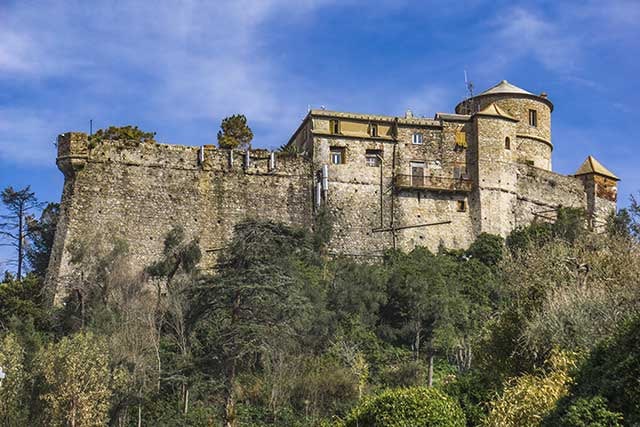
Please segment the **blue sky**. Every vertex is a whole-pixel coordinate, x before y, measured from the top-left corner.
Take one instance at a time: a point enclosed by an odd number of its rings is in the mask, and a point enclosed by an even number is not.
[[[619,205],[625,205],[630,194],[640,189],[640,174],[637,165],[640,52],[640,2],[623,0],[595,1],[389,1],[313,0],[157,1],[117,0],[94,1],[0,0],[0,187],[31,185],[41,200],[59,201],[64,178],[55,165],[54,141],[57,134],[72,130],[87,131],[92,118],[95,129],[112,125],[137,124],[144,130],[155,131],[160,142],[193,145],[213,143],[221,118],[237,112],[246,114],[255,133],[254,146],[273,148],[285,143],[310,106],[339,110],[400,115],[408,108],[420,115],[431,116],[438,111],[450,112],[465,95],[464,76],[465,67],[479,92],[504,79],[535,93],[546,91],[556,108],[553,115],[554,171],[572,174],[589,153],[622,178]]]

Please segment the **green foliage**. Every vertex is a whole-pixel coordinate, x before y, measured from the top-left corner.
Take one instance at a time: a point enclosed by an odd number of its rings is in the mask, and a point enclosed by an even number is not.
[[[380,265],[357,264],[350,260],[340,259],[332,263],[333,273],[328,293],[328,303],[334,313],[334,319],[342,324],[355,317],[367,327],[372,328],[379,322],[379,309],[387,302],[386,285],[386,277],[384,269]]]
[[[89,333],[63,338],[59,343],[49,344],[39,357],[41,372],[45,390],[41,397],[46,404],[47,418],[52,425],[93,425],[106,424],[108,420],[108,413],[111,395],[111,386],[119,380],[117,372],[112,373],[109,369],[108,353],[105,339]]]
[[[586,215],[583,209],[560,207],[555,211],[556,217],[553,222],[540,222],[536,221],[525,227],[519,227],[512,231],[506,240],[506,247],[515,255],[530,247],[539,247],[553,240],[561,240],[569,243],[573,243],[586,233]]]
[[[481,233],[471,245],[467,252],[470,256],[489,266],[494,266],[502,260],[504,247],[504,240],[502,237],[486,233]]]
[[[622,414],[613,412],[608,408],[606,400],[601,396],[596,396],[585,398],[576,398],[567,408],[560,418],[548,417],[543,425],[551,427],[621,427],[623,419]]]
[[[547,362],[547,370],[536,375],[528,374],[512,379],[507,385],[502,395],[490,402],[490,412],[484,420],[484,426],[507,427],[534,426],[540,425],[542,419],[552,411],[559,399],[567,394],[570,382],[569,370],[574,367],[575,354],[557,352],[552,354]]]
[[[29,372],[26,370],[24,362],[24,350],[15,335],[11,334],[7,334],[0,341],[0,371],[5,375],[4,379],[0,378],[0,418],[2,425],[15,426],[27,424],[28,411],[27,384],[30,379]]]
[[[482,425],[487,414],[486,402],[489,402],[493,396],[493,391],[491,387],[491,383],[484,377],[486,373],[478,370],[472,370],[457,376],[446,383],[442,387],[443,391],[450,396],[458,401],[465,415],[467,426],[472,427]]]
[[[465,420],[463,412],[457,403],[442,392],[434,388],[416,387],[412,388],[391,389],[364,400],[348,415],[344,423],[345,427],[403,427],[424,426],[435,427],[440,426],[445,427],[456,427],[465,425]]]
[[[626,425],[637,425],[640,421],[640,388],[637,383],[640,376],[640,317],[635,320],[628,322],[622,327],[616,335],[602,343],[592,352],[586,361],[581,367],[575,379],[575,384],[571,390],[571,397],[565,406],[575,406],[580,398],[590,399],[600,396],[607,400],[609,410],[623,414]],[[590,402],[593,406],[597,407],[594,402]]]
[[[280,153],[291,155],[296,155],[301,154],[300,149],[295,143],[288,143],[280,146],[277,151]]]
[[[261,354],[288,348],[297,344],[297,337],[310,327],[310,301],[303,289],[304,285],[295,273],[300,262],[313,260],[312,242],[310,236],[305,231],[270,222],[246,221],[236,225],[233,239],[225,252],[221,254],[218,275],[203,283],[193,298],[198,305],[192,310],[191,318],[204,323],[221,344],[217,350],[221,364],[218,368],[225,384],[226,413],[225,418],[227,423],[236,424],[235,408],[237,375],[243,369],[250,369]]]
[[[0,329],[9,328],[12,318],[22,319],[24,321],[32,321],[40,328],[45,330],[49,328],[49,312],[42,278],[29,274],[22,280],[11,280],[0,283]]]
[[[31,272],[43,278],[45,277],[49,262],[49,260],[53,246],[58,219],[60,211],[60,205],[57,203],[49,203],[42,212],[39,220],[31,219],[27,222],[29,238],[29,244],[26,255],[31,268]]]
[[[95,147],[98,142],[111,140],[135,142],[136,143],[155,143],[154,139],[156,134],[155,132],[146,132],[141,130],[136,126],[126,125],[128,126],[111,126],[106,129],[99,129],[94,134],[89,137],[89,148]]]
[[[27,224],[34,219],[29,215],[32,210],[41,206],[37,199],[29,186],[19,190],[15,190],[10,185],[1,192],[0,197],[6,213],[0,214],[0,242],[4,241],[3,246],[9,246],[15,249],[16,253],[15,258],[11,260],[17,268],[17,279],[20,280],[23,276],[26,253],[26,241],[30,236],[30,231]]]
[[[221,130],[217,133],[218,144],[220,148],[236,149],[234,148],[246,149],[250,148],[250,143],[253,138],[253,133],[247,123],[247,118],[241,114],[236,114],[223,119],[221,125]]]

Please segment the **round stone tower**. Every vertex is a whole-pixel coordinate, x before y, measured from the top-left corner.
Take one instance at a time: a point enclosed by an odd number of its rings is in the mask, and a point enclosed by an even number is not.
[[[516,127],[516,136],[515,141],[510,141],[510,148],[512,152],[512,157],[515,161],[528,164],[546,170],[551,170],[551,154],[552,150],[551,133],[551,114],[553,110],[553,105],[545,93],[535,95],[504,80],[491,88],[458,104],[455,109],[457,114],[473,114],[484,110],[492,104],[496,105],[511,116],[518,120]]]

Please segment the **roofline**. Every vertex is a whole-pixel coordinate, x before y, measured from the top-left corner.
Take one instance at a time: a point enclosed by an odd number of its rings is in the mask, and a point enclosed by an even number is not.
[[[475,100],[487,97],[495,97],[524,98],[533,99],[540,102],[547,104],[553,113],[554,107],[552,102],[547,98],[532,94],[502,92],[504,93],[496,93],[480,94],[466,99],[462,101],[457,104],[454,110],[457,111],[460,106],[466,102],[470,100]]]
[[[588,175],[597,175],[614,180],[615,181],[620,181],[621,179],[616,176],[604,174],[599,172],[595,172],[591,172],[577,173],[572,176],[576,177]]]

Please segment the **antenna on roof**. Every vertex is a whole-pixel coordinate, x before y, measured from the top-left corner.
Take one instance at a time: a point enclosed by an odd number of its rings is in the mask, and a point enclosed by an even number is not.
[[[473,114],[476,110],[476,103],[473,99],[473,90],[474,86],[472,81],[468,77],[467,68],[464,69],[465,84],[467,91],[467,97],[464,103],[463,102],[464,108],[463,113],[468,114]]]
[[[468,98],[472,98],[473,96],[473,82],[468,79],[468,76],[466,68],[464,70],[465,81],[465,85],[468,92]]]

